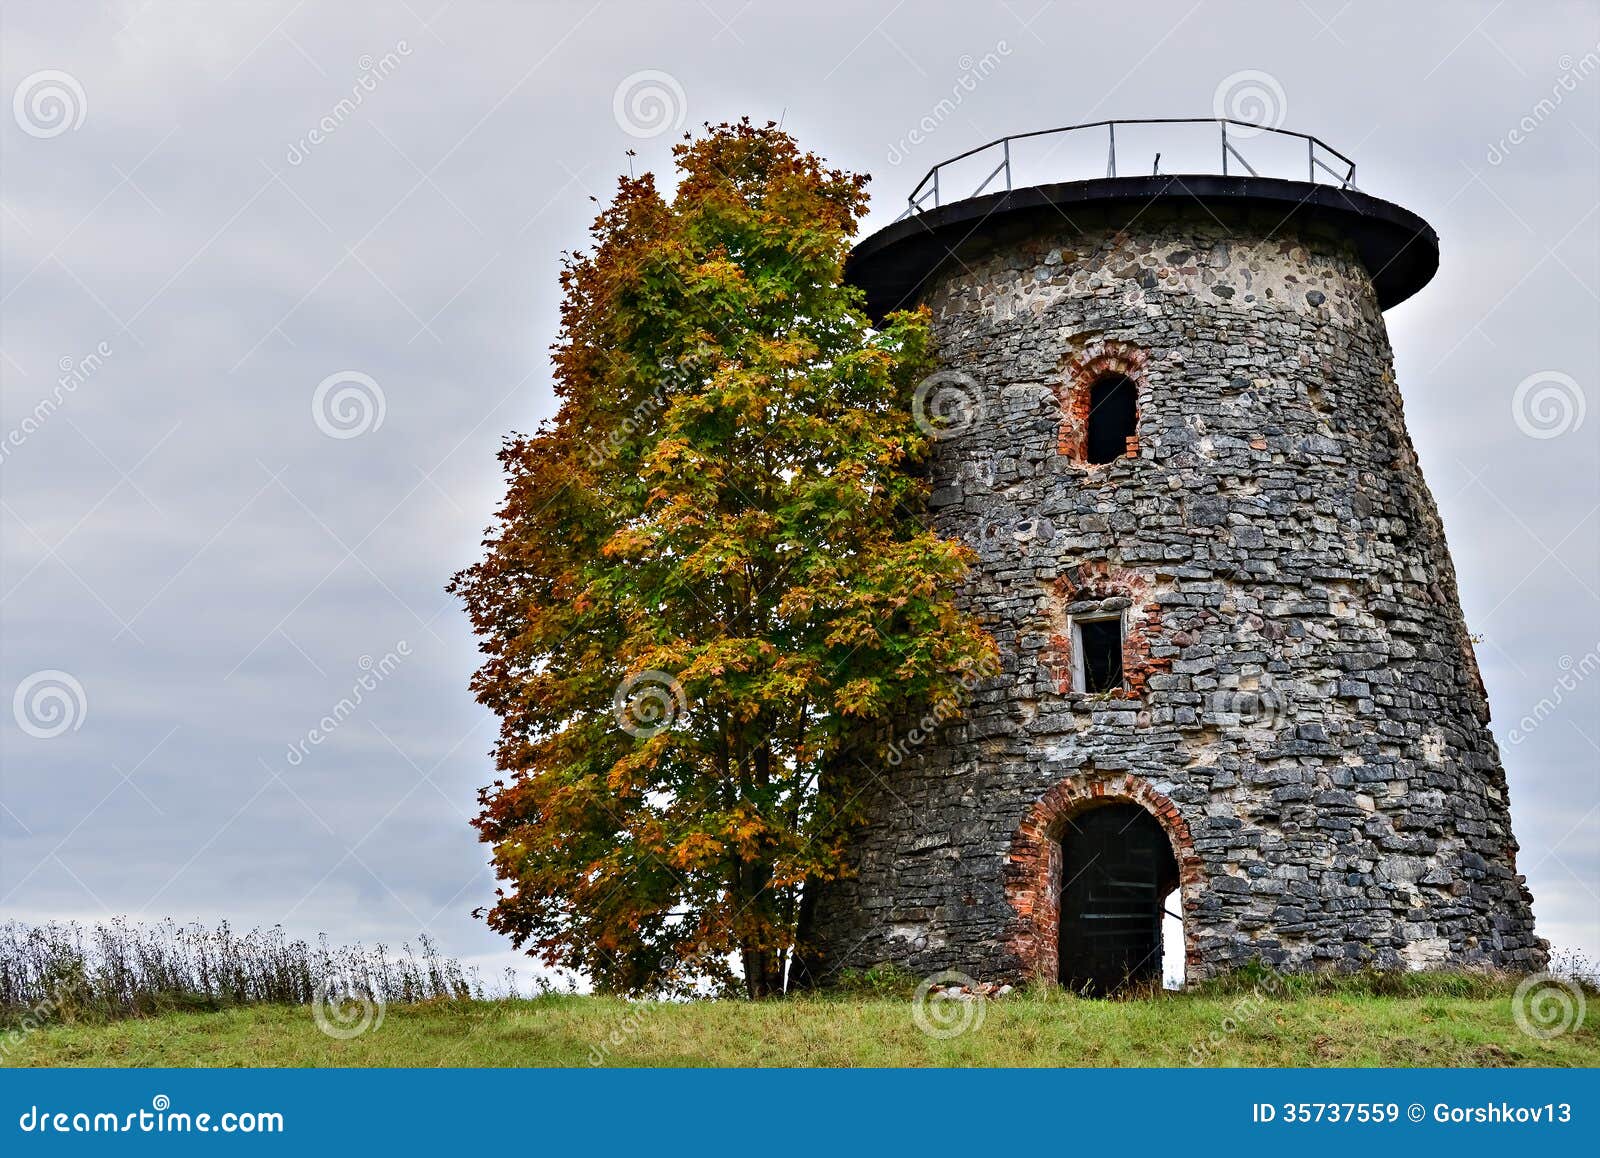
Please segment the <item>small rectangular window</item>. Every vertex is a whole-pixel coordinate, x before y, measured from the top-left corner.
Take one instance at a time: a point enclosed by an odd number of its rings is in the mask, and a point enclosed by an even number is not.
[[[1078,691],[1089,693],[1117,692],[1123,688],[1123,618],[1119,615],[1114,617],[1073,620],[1073,628],[1076,660],[1074,673]]]

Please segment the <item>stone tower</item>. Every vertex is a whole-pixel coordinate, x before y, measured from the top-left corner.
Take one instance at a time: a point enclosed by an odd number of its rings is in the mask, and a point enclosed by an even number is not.
[[[952,968],[982,980],[1058,979],[1090,991],[1160,975],[1162,912],[1182,916],[1187,978],[1202,978],[1257,959],[1279,969],[1544,966],[1524,879],[1517,875],[1505,778],[1438,514],[1407,433],[1382,312],[1420,290],[1438,269],[1437,235],[1413,213],[1355,190],[1352,163],[1316,140],[1291,134],[1301,159],[1294,179],[1256,175],[1247,162],[1224,123],[1220,174],[1119,176],[1011,189],[1012,142],[991,146],[1007,188],[939,204],[935,169],[902,219],[858,245],[848,269],[874,314],[921,303],[933,312],[942,367],[918,397],[946,420],[933,461],[933,521],[979,554],[964,595],[1000,644],[1001,669],[975,677],[962,718],[910,721],[867,791],[869,821],[855,844],[856,873],[821,895],[811,936],[826,970],[891,962],[923,974]]]

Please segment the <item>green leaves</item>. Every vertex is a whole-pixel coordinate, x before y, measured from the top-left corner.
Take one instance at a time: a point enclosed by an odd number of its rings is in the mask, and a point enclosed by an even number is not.
[[[555,365],[562,408],[550,428],[506,443],[507,499],[485,541],[485,558],[455,578],[486,657],[473,690],[503,721],[496,760],[510,778],[483,791],[477,826],[507,887],[487,919],[552,962],[589,971],[600,988],[641,992],[675,986],[737,953],[746,991],[755,997],[781,989],[806,883],[840,875],[847,802],[868,773],[855,758],[892,719],[949,694],[994,645],[952,599],[969,560],[965,547],[935,537],[923,521],[926,485],[915,473],[928,448],[908,409],[915,384],[933,368],[927,316],[899,313],[874,332],[841,278],[850,238],[865,207],[864,178],[829,169],[774,127],[736,123],[676,148],[682,179],[669,206],[648,177],[624,180],[594,225],[592,251],[568,257]],[[617,694],[644,675],[673,684],[647,734],[619,726]]]

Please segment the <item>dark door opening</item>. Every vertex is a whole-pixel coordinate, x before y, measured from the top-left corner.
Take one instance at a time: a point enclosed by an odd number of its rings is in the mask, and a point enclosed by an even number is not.
[[[1110,995],[1129,985],[1160,984],[1162,976],[1162,922],[1165,899],[1178,883],[1178,867],[1166,834],[1155,817],[1135,803],[1117,803],[1094,808],[1071,818],[1061,838],[1063,868],[1059,933],[1059,979],[1065,987],[1094,996]]]

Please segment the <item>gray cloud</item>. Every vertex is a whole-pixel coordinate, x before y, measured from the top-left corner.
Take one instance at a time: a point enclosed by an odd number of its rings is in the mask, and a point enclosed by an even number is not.
[[[576,245],[626,159],[665,175],[672,137],[629,134],[613,114],[617,85],[637,72],[667,72],[682,90],[685,121],[775,117],[835,163],[875,173],[876,228],[932,162],[1005,133],[1110,116],[1208,115],[1223,77],[1257,69],[1281,85],[1288,127],[1315,133],[1357,159],[1362,187],[1425,215],[1444,240],[1440,279],[1389,317],[1411,429],[1443,512],[1494,709],[1542,932],[1599,957],[1600,681],[1583,682],[1520,744],[1504,740],[1577,659],[1600,643],[1600,412],[1560,438],[1529,438],[1512,419],[1516,384],[1540,370],[1569,374],[1596,410],[1600,73],[1581,76],[1557,106],[1536,110],[1600,43],[1593,5],[1552,5],[1535,20],[1513,5],[1313,3],[1258,10],[1220,4],[1150,3],[1138,9],[1039,1],[922,4],[548,3],[273,4],[125,3],[83,13],[25,0],[5,9],[0,437],[53,394],[62,360],[112,352],[1,460],[0,691],[45,668],[71,672],[87,697],[83,726],[43,740],[1,720],[0,910],[24,916],[171,915],[400,942],[426,927],[451,951],[496,965],[508,948],[468,916],[493,888],[466,817],[486,780],[493,724],[465,692],[476,653],[443,582],[470,559],[500,492],[494,453],[501,435],[551,414],[547,351],[556,329],[558,251]],[[311,412],[317,383],[346,369],[369,375],[383,392],[383,425],[353,439],[328,438]],[[27,133],[8,103],[24,80],[46,69],[70,73],[85,93],[82,125],[49,137]],[[374,661],[406,640],[413,653],[297,765],[286,757]]]

